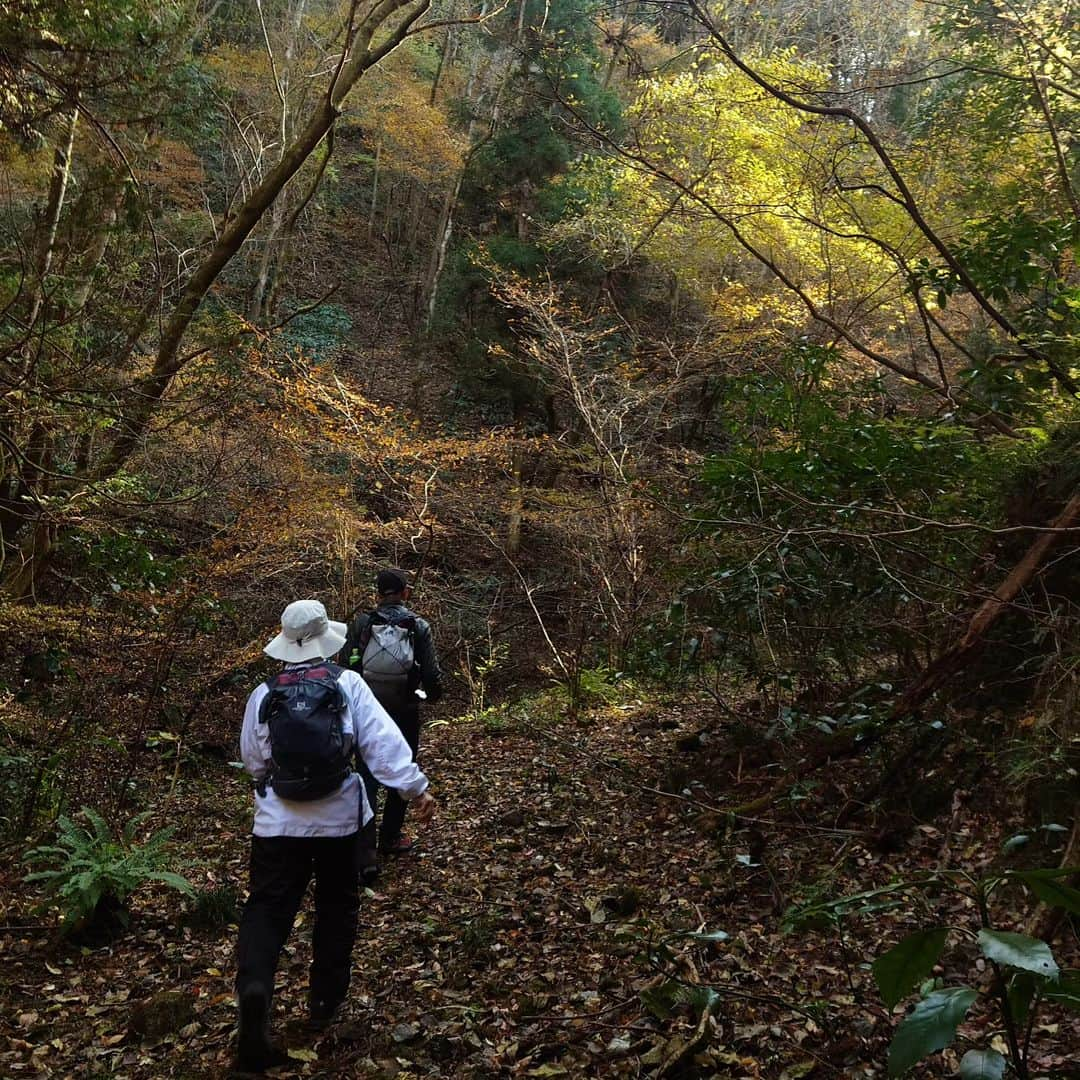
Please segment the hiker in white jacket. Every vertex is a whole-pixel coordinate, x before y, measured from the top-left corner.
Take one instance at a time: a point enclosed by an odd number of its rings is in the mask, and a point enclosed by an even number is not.
[[[326,1027],[347,995],[359,905],[357,835],[373,814],[352,763],[357,755],[379,782],[394,790],[411,805],[415,819],[427,824],[436,810],[426,777],[414,762],[408,743],[359,675],[328,662],[344,645],[346,625],[329,621],[323,604],[304,599],[290,604],[281,615],[281,631],[263,650],[285,665],[279,674],[255,688],[247,701],[240,740],[242,762],[256,782],[249,893],[240,925],[236,987],[239,1003],[238,1065],[258,1073],[288,1060],[269,1040],[269,1013],[277,962],[311,878],[315,881],[315,919],[309,989],[309,1020],[314,1027]]]

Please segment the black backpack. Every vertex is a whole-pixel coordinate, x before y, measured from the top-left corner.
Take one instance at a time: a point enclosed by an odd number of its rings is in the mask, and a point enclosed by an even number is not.
[[[272,758],[267,780],[280,798],[296,801],[311,801],[325,797],[337,789],[351,771],[352,737],[343,732],[343,717],[348,704],[337,680],[344,670],[335,664],[326,663],[313,667],[284,671],[266,682],[269,690],[260,707],[259,721],[268,725]]]

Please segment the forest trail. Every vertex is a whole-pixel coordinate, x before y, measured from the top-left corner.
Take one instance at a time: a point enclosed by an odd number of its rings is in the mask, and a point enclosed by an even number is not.
[[[392,863],[363,905],[351,997],[340,1023],[317,1037],[302,1027],[312,910],[306,906],[282,960],[274,1011],[275,1029],[293,1055],[292,1067],[275,1074],[316,1077],[676,1076],[693,1075],[789,1080],[807,1076],[881,1075],[891,1025],[861,958],[878,942],[913,928],[911,911],[894,909],[871,926],[852,921],[843,932],[782,934],[781,915],[794,901],[867,889],[931,863],[956,839],[973,862],[989,858],[995,843],[974,811],[954,807],[946,830],[924,823],[905,838],[901,853],[885,859],[858,830],[832,830],[825,819],[836,805],[788,802],[773,822],[739,828],[693,804],[698,775],[732,798],[743,801],[772,786],[775,768],[752,769],[753,754],[700,739],[703,705],[644,704],[633,697],[595,709],[573,724],[540,697],[529,707],[428,726],[421,757],[441,804],[436,823],[421,833],[418,855]],[[232,987],[235,925],[198,928],[172,895],[143,893],[136,902],[131,932],[104,947],[47,946],[43,935],[7,933],[2,948],[7,969],[0,1071],[12,1076],[226,1077],[230,1072],[235,1016]],[[234,769],[185,766],[172,803],[163,800],[156,818],[183,816],[178,854],[199,859],[201,885],[244,887],[250,797]],[[169,1031],[155,1031],[145,1003],[165,992],[182,997]],[[701,1021],[679,984],[712,986],[720,996]],[[730,936],[712,943],[684,936],[718,931]]]
[[[1080,0],[615,3],[572,0],[228,0],[16,0],[0,18],[0,1078],[149,1080],[227,1076],[236,1039],[235,956],[253,807],[236,746],[245,696],[271,670],[261,649],[290,599],[315,598],[337,619],[366,607],[377,567],[401,567],[436,633],[447,693],[428,713],[422,760],[442,809],[412,856],[391,866],[365,903],[348,1015],[318,1038],[302,1028],[313,915],[306,909],[285,955],[273,1017],[296,1077],[830,1080],[1080,1078]]]

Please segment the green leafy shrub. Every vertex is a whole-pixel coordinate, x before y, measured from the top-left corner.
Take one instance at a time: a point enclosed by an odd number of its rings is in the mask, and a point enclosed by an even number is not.
[[[25,838],[26,831],[40,820],[52,821],[63,802],[62,770],[66,756],[62,750],[55,750],[44,757],[36,758],[27,752],[0,752],[0,839]]]
[[[509,646],[503,642],[495,642],[489,639],[486,643],[486,651],[479,656],[475,663],[471,663],[468,648],[466,650],[466,660],[461,669],[470,693],[470,708],[468,716],[474,719],[484,719],[488,713],[495,711],[489,707],[488,693],[490,680],[501,668],[509,656]]]
[[[0,752],[0,837],[7,837],[14,834],[19,824],[29,785],[29,780],[32,776],[32,759],[24,754]]]
[[[596,709],[614,704],[622,698],[627,686],[621,680],[621,674],[605,667],[572,669],[569,679],[559,682],[553,689],[552,695],[560,705],[564,704],[571,718],[576,719]]]
[[[174,831],[171,827],[155,831],[145,843],[135,843],[136,831],[148,815],[142,813],[130,819],[119,836],[115,836],[105,819],[91,808],[83,807],[81,813],[89,826],[81,826],[65,815],[59,819],[56,843],[31,849],[23,859],[29,864],[52,864],[45,869],[28,874],[25,880],[43,882],[50,894],[58,898],[63,910],[63,927],[65,932],[93,923],[109,912],[121,912],[120,922],[127,922],[123,915],[127,899],[139,887],[149,882],[159,882],[190,896],[194,890],[183,876],[164,869],[167,845]]]
[[[981,527],[1000,525],[1013,479],[1039,454],[1039,440],[988,440],[950,416],[919,418],[894,414],[875,402],[874,383],[859,388],[864,401],[853,404],[850,388],[832,383],[833,352],[810,345],[791,348],[776,369],[729,379],[724,399],[727,436],[722,449],[704,462],[699,525],[686,540],[692,574],[678,601],[650,637],[662,660],[679,671],[715,662],[737,677],[754,679],[763,690],[813,708],[873,670],[904,673],[918,668],[926,641],[937,633],[940,613],[978,567],[982,552],[972,538]],[[924,527],[924,522],[964,522],[975,530]]]
[[[1030,1038],[1039,1006],[1046,1000],[1080,1013],[1080,970],[1060,971],[1047,942],[993,926],[990,903],[996,894],[1007,886],[1022,886],[1041,901],[1075,915],[1080,913],[1080,892],[1066,883],[1076,868],[1001,871],[979,880],[961,871],[936,873],[828,902],[813,897],[785,917],[788,927],[806,928],[860,914],[877,917],[882,910],[910,905],[912,896],[923,891],[934,896],[944,889],[967,896],[978,925],[933,926],[916,930],[874,961],[871,970],[886,1006],[891,1010],[917,990],[920,999],[899,1023],[889,1049],[888,1076],[900,1077],[925,1057],[951,1045],[971,1006],[980,998],[980,990],[965,986],[947,986],[933,973],[950,939],[976,945],[993,978],[982,992],[996,1008],[1009,1053],[1007,1058],[995,1049],[975,1046],[967,1050],[960,1065],[961,1077],[1003,1077],[1008,1067],[1021,1080],[1032,1077]]]
[[[583,669],[577,673],[576,693],[578,705],[584,708],[613,704],[621,698],[621,690],[618,681],[618,674],[607,668]]]
[[[169,553],[169,538],[162,531],[137,527],[131,533],[94,531],[84,529],[74,530],[65,538],[64,549],[88,571],[102,590],[117,593],[127,590],[147,590],[151,592],[163,589],[174,582],[182,570],[183,560]]]
[[[514,717],[510,711],[500,706],[490,706],[475,714],[473,718],[480,722],[486,734],[495,736],[505,734],[514,728]]]
[[[496,938],[496,920],[490,916],[482,915],[468,921],[461,932],[460,941],[461,948],[464,954],[474,959],[481,958],[487,955]]]
[[[286,326],[282,333],[283,340],[289,348],[299,349],[316,361],[322,361],[349,340],[353,327],[352,318],[341,304],[325,303],[314,309],[296,316]]]
[[[237,921],[239,917],[241,899],[240,892],[234,883],[228,882],[222,884],[201,888],[195,891],[187,920],[193,926],[208,929],[219,929]]]

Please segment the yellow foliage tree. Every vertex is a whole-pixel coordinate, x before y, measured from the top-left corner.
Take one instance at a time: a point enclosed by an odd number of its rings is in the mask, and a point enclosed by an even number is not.
[[[806,323],[806,299],[843,319],[874,296],[873,305],[897,312],[902,299],[902,282],[894,282],[894,262],[866,235],[861,218],[867,211],[856,196],[835,188],[836,164],[851,151],[838,132],[823,129],[782,105],[718,58],[706,55],[689,71],[645,82],[628,112],[633,133],[616,154],[587,161],[569,182],[585,185],[589,195],[586,213],[556,229],[557,238],[585,237],[611,266],[625,265],[640,255],[676,274],[728,326],[789,329]],[[771,78],[812,88],[825,85],[825,73],[786,56],[762,61]],[[916,247],[906,239],[900,215],[876,222],[907,255]],[[799,298],[779,277],[763,275],[763,261],[800,286],[806,297]]]

